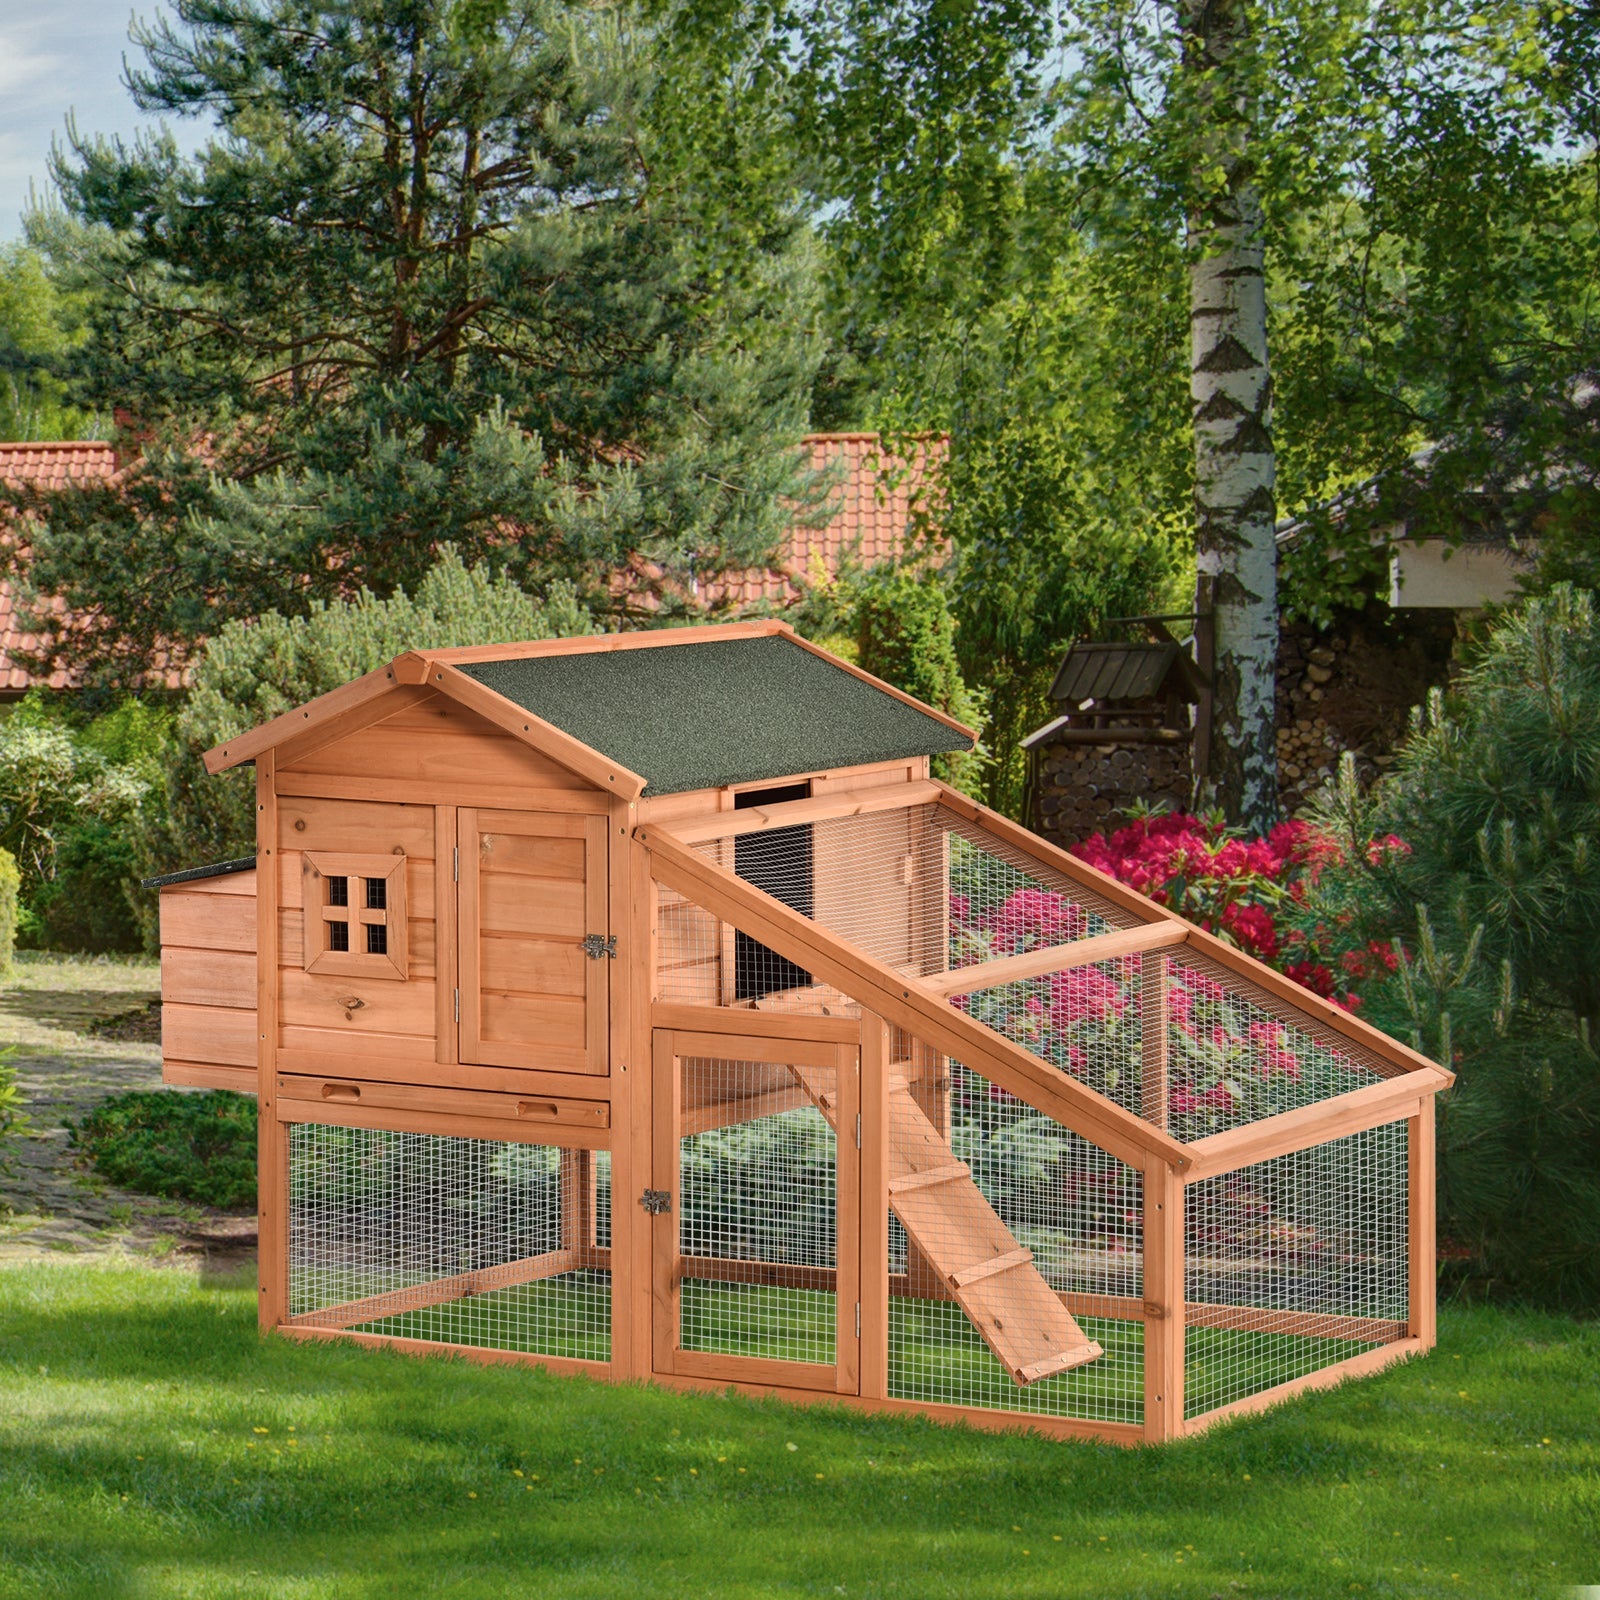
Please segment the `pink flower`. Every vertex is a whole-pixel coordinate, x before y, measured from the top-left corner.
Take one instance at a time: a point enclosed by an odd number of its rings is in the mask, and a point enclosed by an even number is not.
[[[1235,1097],[1225,1084],[1219,1083],[1200,1097],[1199,1105],[1231,1112],[1235,1104]]]

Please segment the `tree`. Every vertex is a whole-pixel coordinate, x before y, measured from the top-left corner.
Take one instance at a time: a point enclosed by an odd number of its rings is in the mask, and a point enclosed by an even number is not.
[[[1184,492],[1199,574],[1214,590],[1219,654],[1215,794],[1239,821],[1263,823],[1274,809],[1271,675],[1276,624],[1274,501],[1296,513],[1412,456],[1447,393],[1465,417],[1495,359],[1478,331],[1516,301],[1516,251],[1496,212],[1500,200],[1550,164],[1532,8],[1435,0],[1374,8],[1363,0],[1078,0],[1056,11],[1022,0],[880,4],[840,0],[800,7],[811,63],[798,79],[838,214],[830,232],[876,330],[904,318],[905,333],[878,341],[898,357],[928,308],[909,285],[923,271],[944,287],[939,254],[955,239],[968,329],[980,339],[996,287],[1040,301],[1087,282],[1109,293],[1108,369],[1121,396],[1124,364],[1143,365],[1152,390],[1171,381],[1174,349],[1184,352],[1190,410],[1182,425],[1194,457]],[[1159,460],[1148,424],[1171,410],[1146,402],[1113,437],[1128,462]],[[1320,558],[1299,582],[1299,603],[1315,608],[1340,580],[1328,540],[1310,541]],[[921,394],[943,397],[944,370],[904,362],[894,376],[922,373]],[[1143,313],[1152,295],[1186,314],[1166,321]]]
[[[731,250],[718,236],[706,177],[663,127],[656,50],[667,23],[550,0],[177,0],[176,20],[135,29],[146,62],[128,80],[142,109],[218,119],[219,133],[190,159],[165,135],[132,144],[72,139],[53,165],[68,217],[34,221],[62,279],[90,294],[73,394],[129,419],[122,440],[139,450],[117,493],[43,503],[31,579],[87,618],[74,651],[149,661],[161,639],[189,641],[227,618],[334,597],[361,583],[382,594],[418,580],[447,546],[537,583],[564,576],[595,606],[618,613],[689,605],[688,577],[764,563],[816,491],[795,454],[814,362],[808,236],[781,193]],[[109,576],[97,557],[113,541],[127,561]]]
[[[27,441],[98,437],[103,428],[96,419],[63,403],[56,369],[69,346],[68,311],[39,254],[25,245],[0,245],[0,440]]]

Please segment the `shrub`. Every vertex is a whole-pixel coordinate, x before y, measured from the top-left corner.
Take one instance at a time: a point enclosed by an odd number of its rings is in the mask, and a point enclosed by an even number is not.
[[[409,649],[563,637],[593,632],[596,626],[566,584],[553,584],[543,598],[527,593],[482,565],[468,570],[455,555],[446,554],[410,595],[402,591],[382,600],[364,589],[348,601],[315,602],[305,616],[286,617],[272,611],[249,622],[230,622],[208,643],[195,664],[190,695],[165,743],[160,803],[148,807],[135,844],[138,870],[147,876],[208,862],[255,854],[253,782],[249,769],[208,777],[198,758],[207,749],[372,670]],[[146,894],[138,905],[148,944],[155,946],[156,897]]]
[[[227,1209],[253,1206],[256,1196],[256,1103],[253,1097],[225,1091],[190,1093],[159,1090],[126,1092],[109,1098],[68,1130],[71,1141],[100,1175],[118,1186],[141,1193]]]
[[[7,850],[0,848],[0,978],[4,978],[13,965],[19,923],[20,903],[20,873],[14,856]]]
[[[89,950],[138,948],[138,931],[130,898],[133,882],[131,834],[142,804],[157,784],[159,765],[148,750],[127,760],[128,740],[102,735],[103,723],[128,720],[121,710],[81,728],[73,727],[70,703],[47,704],[41,696],[32,696],[0,726],[0,845],[15,854],[21,877],[21,895],[30,915],[23,919],[26,942]]]
[[[10,1141],[25,1134],[31,1125],[22,1108],[22,1091],[17,1081],[13,1058],[16,1052],[16,1046],[0,1047],[0,1174],[8,1170],[10,1159],[7,1147]],[[4,1200],[0,1198],[0,1216],[9,1209]]]

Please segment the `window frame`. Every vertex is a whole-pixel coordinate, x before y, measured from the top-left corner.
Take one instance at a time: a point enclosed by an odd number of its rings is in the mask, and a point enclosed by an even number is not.
[[[315,851],[304,853],[303,936],[303,967],[307,973],[406,980],[408,976],[406,873],[407,858],[401,852],[390,855],[337,854]],[[336,878],[358,881],[348,891],[345,905],[330,904],[326,881]],[[331,949],[327,929],[334,922],[349,926],[351,949]],[[385,952],[368,952],[364,930],[371,925],[385,928]],[[369,895],[363,880],[384,882],[382,908],[368,906]]]

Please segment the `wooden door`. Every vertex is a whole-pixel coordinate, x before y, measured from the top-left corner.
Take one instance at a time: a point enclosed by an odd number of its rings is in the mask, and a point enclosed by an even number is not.
[[[859,1392],[859,1053],[855,1045],[658,1030],[654,1036],[654,1188],[643,1197],[652,1213],[654,1365],[658,1372],[722,1381],[853,1394]]]
[[[609,993],[617,962],[609,942],[605,817],[463,808],[458,814],[459,864],[460,1059],[466,1063],[603,1075],[608,1071]]]

